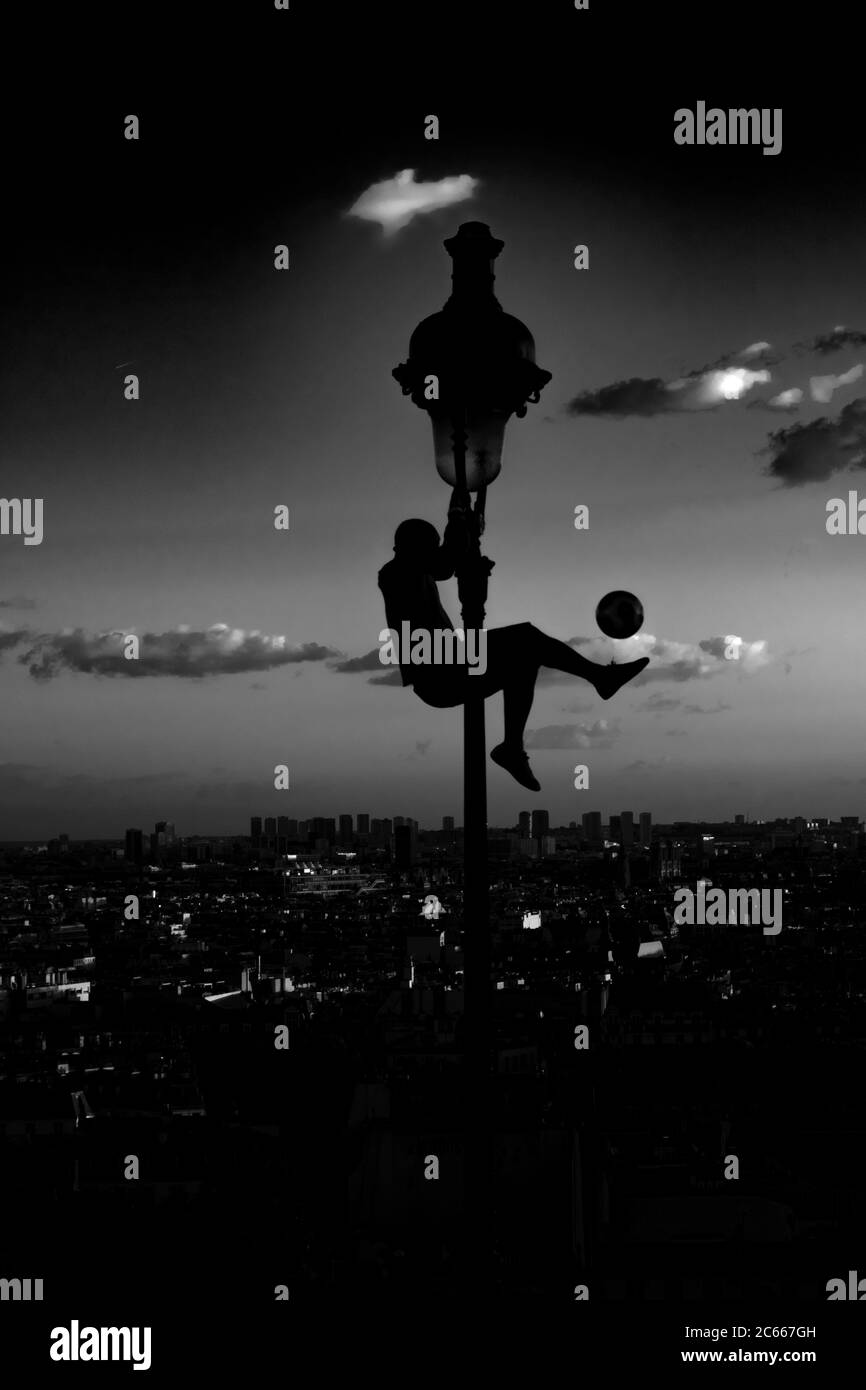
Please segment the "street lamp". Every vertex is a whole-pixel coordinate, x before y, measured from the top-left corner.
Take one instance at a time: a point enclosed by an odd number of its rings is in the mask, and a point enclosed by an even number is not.
[[[476,496],[470,527],[471,544],[456,573],[465,630],[483,628],[490,564],[480,553],[487,487],[500,473],[505,426],[511,415],[524,416],[530,402],[535,403],[552,374],[536,366],[534,339],[522,321],[504,312],[494,293],[494,262],[504,246],[484,223],[466,222],[444,244],[453,262],[451,296],[439,312],[421,321],[410,337],[409,358],[392,372],[405,394],[431,417],[437,472],[450,487]],[[484,700],[475,696],[464,704],[464,970],[466,1039],[473,1110],[481,1137],[473,1183],[477,1219],[491,1181],[489,1133],[485,1118],[492,1039],[489,1024],[490,953]]]

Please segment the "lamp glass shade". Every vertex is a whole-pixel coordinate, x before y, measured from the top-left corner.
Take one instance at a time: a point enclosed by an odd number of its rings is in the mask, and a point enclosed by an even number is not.
[[[475,492],[493,481],[500,473],[504,433],[509,413],[474,412],[470,409],[467,413],[464,427],[466,438],[465,451],[466,485],[468,492]],[[434,414],[432,418],[435,457],[437,470],[442,479],[452,487],[459,486],[454,447],[454,424],[449,414]]]

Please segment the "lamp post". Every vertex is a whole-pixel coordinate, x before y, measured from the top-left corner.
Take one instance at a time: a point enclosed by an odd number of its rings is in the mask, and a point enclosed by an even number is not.
[[[446,483],[463,494],[476,494],[470,514],[470,545],[456,573],[464,630],[483,629],[490,563],[481,553],[487,487],[500,473],[505,426],[511,415],[525,416],[528,402],[535,402],[552,375],[536,366],[533,336],[522,322],[504,312],[494,293],[494,262],[504,246],[483,223],[466,222],[444,244],[453,262],[451,296],[439,312],[423,320],[411,335],[408,360],[392,371],[406,396],[431,416],[436,469]],[[476,1130],[467,1171],[467,1195],[471,1195],[477,1238],[483,1251],[488,1245],[489,1191],[493,1180],[487,1112],[491,1053],[489,889],[487,855],[486,753],[484,700],[469,697],[464,704],[464,866],[463,889],[464,1002],[468,1096]]]

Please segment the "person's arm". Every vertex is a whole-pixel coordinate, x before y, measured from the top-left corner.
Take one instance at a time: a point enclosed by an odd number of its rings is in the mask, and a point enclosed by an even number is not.
[[[468,493],[462,493],[455,487],[450,501],[447,521],[442,544],[439,549],[436,567],[432,572],[434,579],[441,580],[452,578],[462,559],[468,554],[474,535],[475,518],[471,510]]]

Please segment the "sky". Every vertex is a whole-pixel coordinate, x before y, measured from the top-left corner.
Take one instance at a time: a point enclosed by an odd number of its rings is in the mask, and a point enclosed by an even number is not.
[[[484,550],[493,560],[487,626],[530,621],[600,660],[650,654],[646,675],[605,704],[580,680],[542,676],[527,738],[542,793],[529,794],[490,764],[489,822],[509,826],[523,809],[546,808],[554,824],[631,808],[669,819],[861,814],[866,797],[861,708],[866,665],[857,627],[866,538],[827,535],[826,502],[858,487],[866,456],[864,175],[846,147],[829,144],[802,100],[673,78],[624,98],[618,118],[599,123],[592,90],[491,104],[456,101],[435,74],[389,103],[346,89],[312,120],[298,100],[195,103],[149,91],[68,112],[68,142],[41,143],[38,179],[30,156],[46,127],[34,95],[29,147],[19,147],[7,174],[16,216],[5,234],[0,409],[0,496],[43,499],[43,543],[0,534],[0,838],[112,836],[168,818],[181,834],[245,833],[251,814],[413,816],[426,826],[462,812],[461,711],[434,709],[351,663],[375,650],[385,618],[376,579],[401,519],[419,515],[443,526],[449,493],[435,471],[430,425],[392,380],[415,324],[449,297],[450,261],[441,243],[464,221],[484,221],[504,243],[494,286],[502,306],[528,324],[551,381],[525,418],[508,423],[501,474],[489,490]],[[701,98],[718,105],[784,106],[783,152],[674,146],[673,111]],[[645,606],[643,632],[621,645],[602,639],[593,613],[609,589],[632,590]],[[139,634],[143,660],[124,662],[116,633]],[[488,701],[488,747],[501,738],[501,696]],[[455,582],[441,585],[444,607],[460,623]],[[140,140],[123,139],[124,115],[140,114]],[[140,400],[123,399],[126,373],[140,375]],[[590,790],[573,790],[575,764],[590,767]],[[290,767],[290,790],[273,790],[275,765]],[[742,639],[740,662],[720,655],[731,635]],[[574,269],[574,245],[589,246],[589,270]],[[439,115],[439,140],[423,138],[427,113]],[[275,245],[289,246],[289,270],[274,269]],[[274,530],[274,508],[290,508],[290,529]],[[589,530],[574,530],[576,505],[589,506]]]

